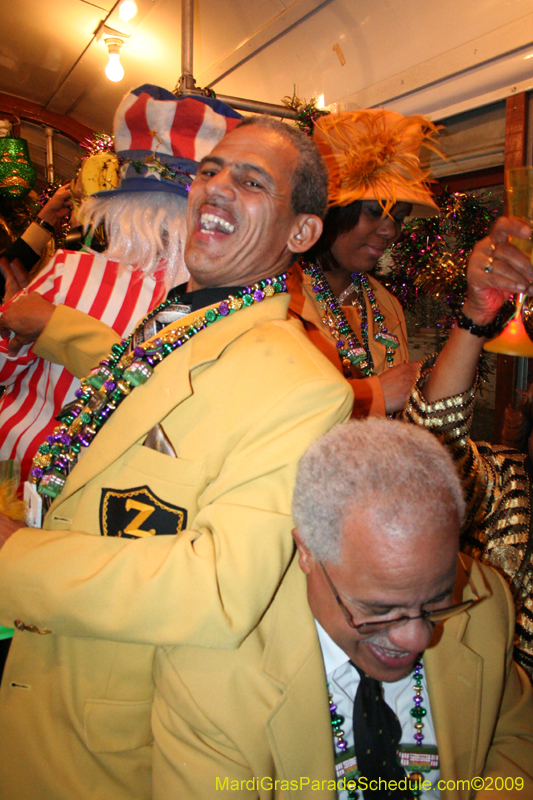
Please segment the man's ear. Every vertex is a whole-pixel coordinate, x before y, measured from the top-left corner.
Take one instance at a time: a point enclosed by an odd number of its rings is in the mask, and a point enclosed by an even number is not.
[[[323,229],[323,223],[319,216],[306,214],[301,214],[296,217],[295,222],[291,231],[287,245],[290,251],[294,253],[303,253],[310,249],[316,242],[319,238]]]
[[[300,568],[307,576],[310,572],[314,559],[310,552],[304,543],[297,529],[292,529],[292,535],[298,551],[298,560]]]

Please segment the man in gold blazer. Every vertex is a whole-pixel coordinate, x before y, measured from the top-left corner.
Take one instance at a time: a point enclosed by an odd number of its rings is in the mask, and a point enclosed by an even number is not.
[[[326,197],[326,173],[311,141],[279,123],[255,120],[232,131],[201,164],[188,201],[188,235],[185,256],[192,278],[178,301],[187,314],[129,352],[119,343],[83,385],[77,406],[66,414],[54,440],[40,448],[33,475],[39,497],[56,494],[42,529],[21,528],[5,517],[0,520],[0,623],[17,627],[3,681],[0,700],[0,797],[21,800],[147,800],[152,797],[152,707],[158,679],[153,669],[155,655],[179,644],[225,655],[243,642],[265,614],[292,559],[290,501],[297,462],[311,440],[350,414],[351,392],[344,381],[287,316],[288,301],[283,275],[295,253],[306,250],[319,236]],[[59,315],[49,326],[63,339],[57,348],[77,373],[95,365],[102,352],[92,329],[64,330],[69,315]],[[47,328],[41,353],[53,344]],[[82,455],[64,482],[80,451]]]
[[[513,603],[505,582],[496,572],[463,555],[458,563],[459,530],[465,503],[451,457],[429,433],[401,423],[377,418],[338,426],[315,442],[300,463],[293,505],[298,550],[266,615],[238,648],[221,652],[193,646],[159,649],[153,672],[158,686],[154,706],[154,799],[163,800],[207,800],[213,798],[298,799],[355,797],[361,800],[414,797],[411,791],[377,791],[363,766],[354,772],[354,752],[363,724],[352,720],[359,670],[379,682],[402,728],[397,750],[408,772],[395,781],[421,782],[421,800],[463,800],[499,797],[520,799],[533,794],[533,703],[528,678],[512,660]],[[378,731],[378,778],[388,779],[380,754],[385,751],[385,731]],[[425,714],[413,717],[414,691]]]

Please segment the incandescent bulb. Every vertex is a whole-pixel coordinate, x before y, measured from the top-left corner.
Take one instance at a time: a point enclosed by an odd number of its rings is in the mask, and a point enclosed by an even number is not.
[[[120,61],[120,57],[118,53],[109,53],[109,60],[107,66],[106,64],[105,73],[108,79],[113,82],[119,82],[124,76],[124,70]]]
[[[135,17],[138,11],[136,3],[132,0],[125,0],[121,4],[119,8],[119,18],[124,21],[128,22],[130,20]]]

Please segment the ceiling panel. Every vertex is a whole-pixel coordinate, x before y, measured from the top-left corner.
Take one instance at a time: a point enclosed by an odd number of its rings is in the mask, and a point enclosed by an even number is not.
[[[521,45],[524,37],[532,39],[531,15],[533,11],[533,0],[511,0],[503,4],[498,0],[434,0],[406,0],[400,4],[395,0],[333,0],[257,54],[254,58],[214,84],[214,90],[224,94],[251,97],[259,91],[261,100],[274,103],[296,83],[297,94],[308,99],[313,95],[324,94],[326,104],[338,102],[356,93],[456,49],[494,33],[493,58],[498,54],[498,32],[505,25],[516,24],[520,33],[520,20],[524,20]],[[468,56],[468,64],[475,65],[478,55],[474,43]],[[449,64],[447,74],[453,74],[455,65]],[[340,48],[345,64],[339,58],[336,46]]]
[[[43,3],[32,0],[18,0],[14,2],[2,0],[2,27],[0,39],[0,90],[46,106],[92,38],[94,30],[106,12],[94,4],[89,4],[79,0],[47,0]]]
[[[195,5],[195,35],[194,39],[195,73],[200,74],[271,22],[288,8],[301,6],[299,0],[284,4],[277,0],[228,0],[206,0]]]
[[[470,102],[479,80],[479,93],[502,91],[502,82],[512,78],[523,86],[529,66],[502,68],[500,83],[495,89],[498,59],[508,58],[511,49],[525,46],[533,26],[533,0],[402,0],[243,0],[195,0],[194,72],[200,85],[213,84],[216,92],[273,103],[294,92],[305,98],[325,94],[325,103],[385,104],[401,96],[403,87],[417,98],[402,107],[435,107],[435,98],[427,97],[424,80],[441,86],[449,104],[457,102],[455,87],[462,93],[461,76],[470,75],[464,99]],[[118,0],[0,0],[0,92],[16,95],[87,124],[97,131],[110,132],[114,110],[125,92],[147,81],[173,90],[181,72],[181,0],[137,0],[140,14],[127,26],[118,20]],[[93,35],[102,20],[130,35],[120,51],[126,77],[114,85],[104,75],[107,47]],[[489,80],[478,66],[490,62],[495,66]]]

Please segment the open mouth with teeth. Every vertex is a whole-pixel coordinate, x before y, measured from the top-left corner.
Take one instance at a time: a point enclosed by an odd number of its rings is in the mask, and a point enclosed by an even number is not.
[[[367,641],[367,647],[378,661],[383,665],[390,668],[395,668],[408,666],[416,660],[417,654],[407,651],[393,649],[379,645],[375,642]]]
[[[235,230],[235,226],[230,222],[215,214],[203,212],[199,218],[199,230],[208,234],[220,233],[227,234],[232,234]]]

